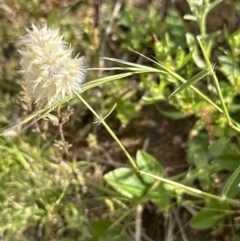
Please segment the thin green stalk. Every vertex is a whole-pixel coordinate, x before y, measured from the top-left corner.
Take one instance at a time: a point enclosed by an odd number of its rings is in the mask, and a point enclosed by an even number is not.
[[[204,6],[203,9],[201,11],[201,16],[199,18],[199,25],[201,36],[205,37],[206,35],[206,20],[207,14]],[[205,2],[204,4],[206,4]]]
[[[55,207],[59,206],[59,205],[62,201],[65,196],[69,186],[69,182],[67,181],[64,186],[63,190],[58,199],[55,203]]]
[[[235,206],[240,206],[240,201],[238,200],[233,199],[223,196],[225,197],[222,197],[199,190],[182,184],[165,178],[154,175],[143,171],[139,171],[139,174],[154,178],[156,180],[158,180],[171,185],[172,186],[174,186],[183,190],[187,193],[203,198],[209,198],[217,200],[220,202],[224,202],[223,201]]]
[[[130,163],[137,173],[139,173],[139,170],[136,164],[125,148],[115,134],[108,125],[105,121],[104,118],[100,117],[92,108],[75,90],[74,93],[84,104],[94,115],[106,129],[108,132],[116,142],[122,150],[126,156]]]
[[[134,210],[130,209],[125,212],[127,213],[123,213],[123,215],[114,222],[108,229],[109,230],[113,229],[114,228],[118,225],[123,221],[127,219],[128,216],[132,213],[134,212],[132,211]]]
[[[229,115],[228,111],[224,102],[220,86],[216,75],[213,68],[212,64],[211,64],[204,47],[200,39],[200,36],[197,36],[197,39],[202,50],[202,52],[204,56],[206,62],[210,72],[212,74],[214,83],[219,97],[224,114],[227,120],[229,126],[232,127],[233,127],[233,124]]]
[[[147,59],[152,62],[159,66],[165,71],[172,76],[179,80],[183,83],[185,83],[188,81],[170,69],[166,67],[162,64],[161,63],[147,57],[139,52],[135,51],[131,49],[130,50],[146,59]],[[196,88],[195,87],[191,85],[190,88],[207,102],[217,109],[220,113],[223,113],[223,110],[217,105],[209,98]],[[113,59],[107,58],[109,60],[128,65],[132,66],[132,63],[126,61],[122,62],[122,61],[117,59]],[[144,68],[146,66],[141,66],[140,64],[139,69],[140,67]],[[161,69],[160,71],[159,69],[159,73],[162,73]],[[149,69],[149,72],[151,72],[151,69]],[[156,72],[158,71],[153,71]]]
[[[217,105],[209,98],[196,88],[195,87],[191,85],[190,88],[207,102],[217,109],[220,113],[223,113],[223,110]],[[164,66],[160,65],[160,67],[164,68],[164,70],[174,77],[181,81],[181,82],[186,83],[187,81],[183,78],[169,69]]]
[[[31,178],[33,182],[34,183],[36,179],[36,175],[34,171],[32,170],[31,166],[27,161],[22,154],[17,148],[14,144],[13,146],[13,149],[17,158],[25,170]]]

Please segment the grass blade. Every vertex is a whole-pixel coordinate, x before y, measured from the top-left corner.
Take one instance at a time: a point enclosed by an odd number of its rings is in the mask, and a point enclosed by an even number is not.
[[[202,79],[209,74],[209,71],[207,70],[203,70],[197,74],[191,78],[191,79],[184,83],[173,92],[169,97],[169,98],[186,89],[195,83]]]
[[[224,187],[222,191],[222,196],[224,197],[228,197],[232,198],[232,194],[235,193],[236,189],[238,190],[239,188],[238,183],[239,185],[239,180],[240,166],[238,166],[238,167],[232,174],[229,178],[224,186]]]

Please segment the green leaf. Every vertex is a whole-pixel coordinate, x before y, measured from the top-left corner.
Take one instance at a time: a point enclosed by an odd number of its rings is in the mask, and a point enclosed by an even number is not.
[[[106,231],[112,224],[110,220],[97,220],[99,221],[94,221],[90,223],[89,228],[89,230],[91,234],[92,235],[96,237],[100,237],[104,235],[106,232]]]
[[[191,227],[198,229],[203,229],[212,228],[218,222],[226,215],[226,212],[224,211],[230,210],[230,208],[229,204],[225,203],[222,203],[217,200],[211,198],[207,200],[205,208],[207,208],[206,209],[199,212],[191,219],[190,223]],[[220,211],[215,211],[218,210]]]
[[[117,106],[116,108],[117,112],[117,116],[119,120],[120,120],[122,124],[125,124],[129,122],[129,120],[133,118],[138,116],[139,114],[140,113],[136,111],[134,104],[127,103],[121,99],[119,98],[114,98],[114,102],[116,102]]]
[[[228,142],[228,140],[227,139],[223,137],[224,138],[221,138],[213,142],[209,147],[209,154],[213,157],[215,157],[221,155],[223,153]]]
[[[119,20],[119,24],[125,26],[123,27],[129,28],[131,27],[133,20],[134,22],[133,15],[128,12],[130,11],[125,10],[121,12],[121,16]]]
[[[110,81],[112,81],[124,78],[134,74],[135,73],[129,72],[127,73],[120,74],[108,76],[94,80],[88,82],[83,84],[81,87],[80,93],[82,93],[88,90],[89,89],[96,87]]]
[[[131,169],[122,167],[124,168],[119,168],[104,175],[104,179],[106,180],[108,184],[112,186],[113,188],[124,196],[131,199],[140,198],[144,195],[147,187],[146,186],[143,182],[138,174]]]
[[[170,201],[172,195],[176,193],[174,192],[168,191],[165,189],[163,184],[159,184],[156,188],[150,190],[147,194],[147,199],[148,197],[150,201],[154,203],[159,207],[163,207],[167,206],[167,205]]]
[[[205,150],[203,149],[205,148],[199,147],[193,155],[193,160],[195,165],[198,169],[203,168],[205,168],[208,164],[208,156]]]
[[[226,77],[231,84],[232,85],[234,86],[237,78],[239,76],[240,72],[237,65],[235,64],[233,58],[225,55],[221,55],[223,56],[219,56],[218,59],[220,64],[219,69]]]
[[[165,21],[166,25],[164,24],[165,25],[163,30],[161,30],[161,32],[165,32],[165,40],[163,41],[164,47],[165,45],[168,50],[166,51],[170,54],[166,57],[170,57],[169,55],[172,54],[168,51],[170,51],[177,48],[179,46],[185,48],[185,34],[188,30],[185,23],[182,18],[179,12],[175,10],[171,9],[170,8],[168,12],[167,10],[167,17],[166,15]],[[157,28],[159,28],[159,22],[158,20]],[[168,38],[167,36],[168,34]]]
[[[208,145],[207,140],[207,136],[203,135],[198,135],[198,138],[195,138],[195,140],[191,140],[191,138],[188,142],[188,146],[187,153],[188,160],[190,163],[194,163],[195,165],[198,169],[203,168],[205,168],[208,164],[209,157],[207,151]]]
[[[200,169],[198,176],[199,184],[202,190],[208,192],[211,190],[212,186],[212,179],[210,177],[209,171],[207,170],[202,169],[201,171]]]
[[[185,16],[184,14],[184,19],[186,20],[193,21],[197,21],[197,18],[194,16],[190,14],[186,14]]]
[[[223,154],[225,155],[218,156],[218,157],[214,159],[213,163],[216,164],[217,164],[217,171],[227,170],[230,171],[235,171],[238,167],[240,164],[240,155],[236,154]]]
[[[181,47],[178,47],[177,52],[175,59],[176,65],[176,71],[178,71],[184,67],[192,58],[192,52],[191,52],[187,54],[184,51]]]
[[[178,120],[179,119],[181,119],[186,118],[186,114],[183,113],[179,111],[167,111],[162,109],[158,106],[156,107],[159,112],[166,117]]]
[[[101,240],[108,241],[128,241],[128,239],[122,235],[121,236],[121,231],[120,231],[116,229],[108,229],[111,227],[112,223],[110,220],[97,220],[99,221],[94,221],[90,223],[89,228],[90,232],[93,237],[90,239],[87,240],[92,241],[97,241]]]
[[[219,209],[219,211],[222,210],[229,210],[231,209],[229,204],[225,202],[219,202],[219,200],[213,199],[207,199],[206,206],[208,208]]]
[[[189,80],[176,89],[169,97],[169,98],[186,89],[198,81],[202,79],[209,74],[209,71],[207,70],[203,70],[194,76]]]
[[[190,224],[190,226],[196,229],[206,229],[211,228],[216,225],[218,221],[224,217],[225,215],[226,214],[215,211],[207,210],[203,210],[199,212],[191,219]]]
[[[201,58],[199,53],[198,46],[197,42],[193,34],[187,33],[186,36],[187,43],[189,48],[190,52],[194,52],[193,53],[192,57],[196,65],[201,69],[206,69],[206,65],[202,58]]]
[[[222,192],[222,196],[225,197],[234,198],[239,192],[240,174],[239,176],[240,170],[240,164],[238,167],[232,174],[227,181],[223,188]]]
[[[139,169],[142,171],[158,176],[162,176],[163,170],[161,166],[157,160],[153,157],[147,153],[139,150],[137,153],[136,158],[136,163]],[[155,182],[155,179],[145,176],[141,176],[145,183],[150,184],[151,184]]]

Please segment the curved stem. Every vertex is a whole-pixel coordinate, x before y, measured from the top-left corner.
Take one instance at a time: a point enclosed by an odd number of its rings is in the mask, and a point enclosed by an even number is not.
[[[232,127],[233,127],[233,125],[227,109],[224,101],[223,98],[219,83],[216,75],[213,68],[212,64],[211,64],[204,47],[201,41],[200,36],[197,36],[197,39],[202,50],[202,52],[204,56],[206,62],[210,72],[212,74],[214,83],[219,97],[224,114],[227,120],[229,126]]]
[[[239,200],[232,199],[227,197],[221,197],[210,193],[204,192],[198,189],[190,187],[174,181],[158,176],[142,171],[139,171],[139,175],[140,174],[154,178],[156,180],[158,180],[176,187],[183,190],[186,193],[203,198],[209,198],[217,200],[220,202],[226,202],[232,205],[236,206],[240,206],[240,204]]]
[[[122,150],[129,161],[131,165],[135,170],[138,174],[139,172],[139,170],[136,164],[130,155],[122,144],[121,142],[109,126],[105,121],[105,120],[98,115],[87,102],[83,99],[81,95],[79,95],[75,90],[74,93],[78,98],[78,99],[82,101],[85,106],[89,109],[105,128],[112,137],[116,142]]]

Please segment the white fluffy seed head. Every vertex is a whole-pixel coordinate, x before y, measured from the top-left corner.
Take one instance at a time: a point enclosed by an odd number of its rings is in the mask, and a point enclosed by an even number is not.
[[[56,30],[49,28],[45,24],[42,28],[38,28],[34,25],[32,25],[32,30],[28,29],[26,35],[20,37],[20,43],[24,46],[22,50],[19,51],[21,55],[20,65],[21,67],[21,72],[24,76],[28,92],[35,100],[35,102],[41,102],[45,103],[49,106],[62,99],[67,95],[72,94],[74,90],[79,90],[84,79],[86,70],[86,66],[84,57],[78,58],[72,58],[72,51],[59,33],[59,29]]]

